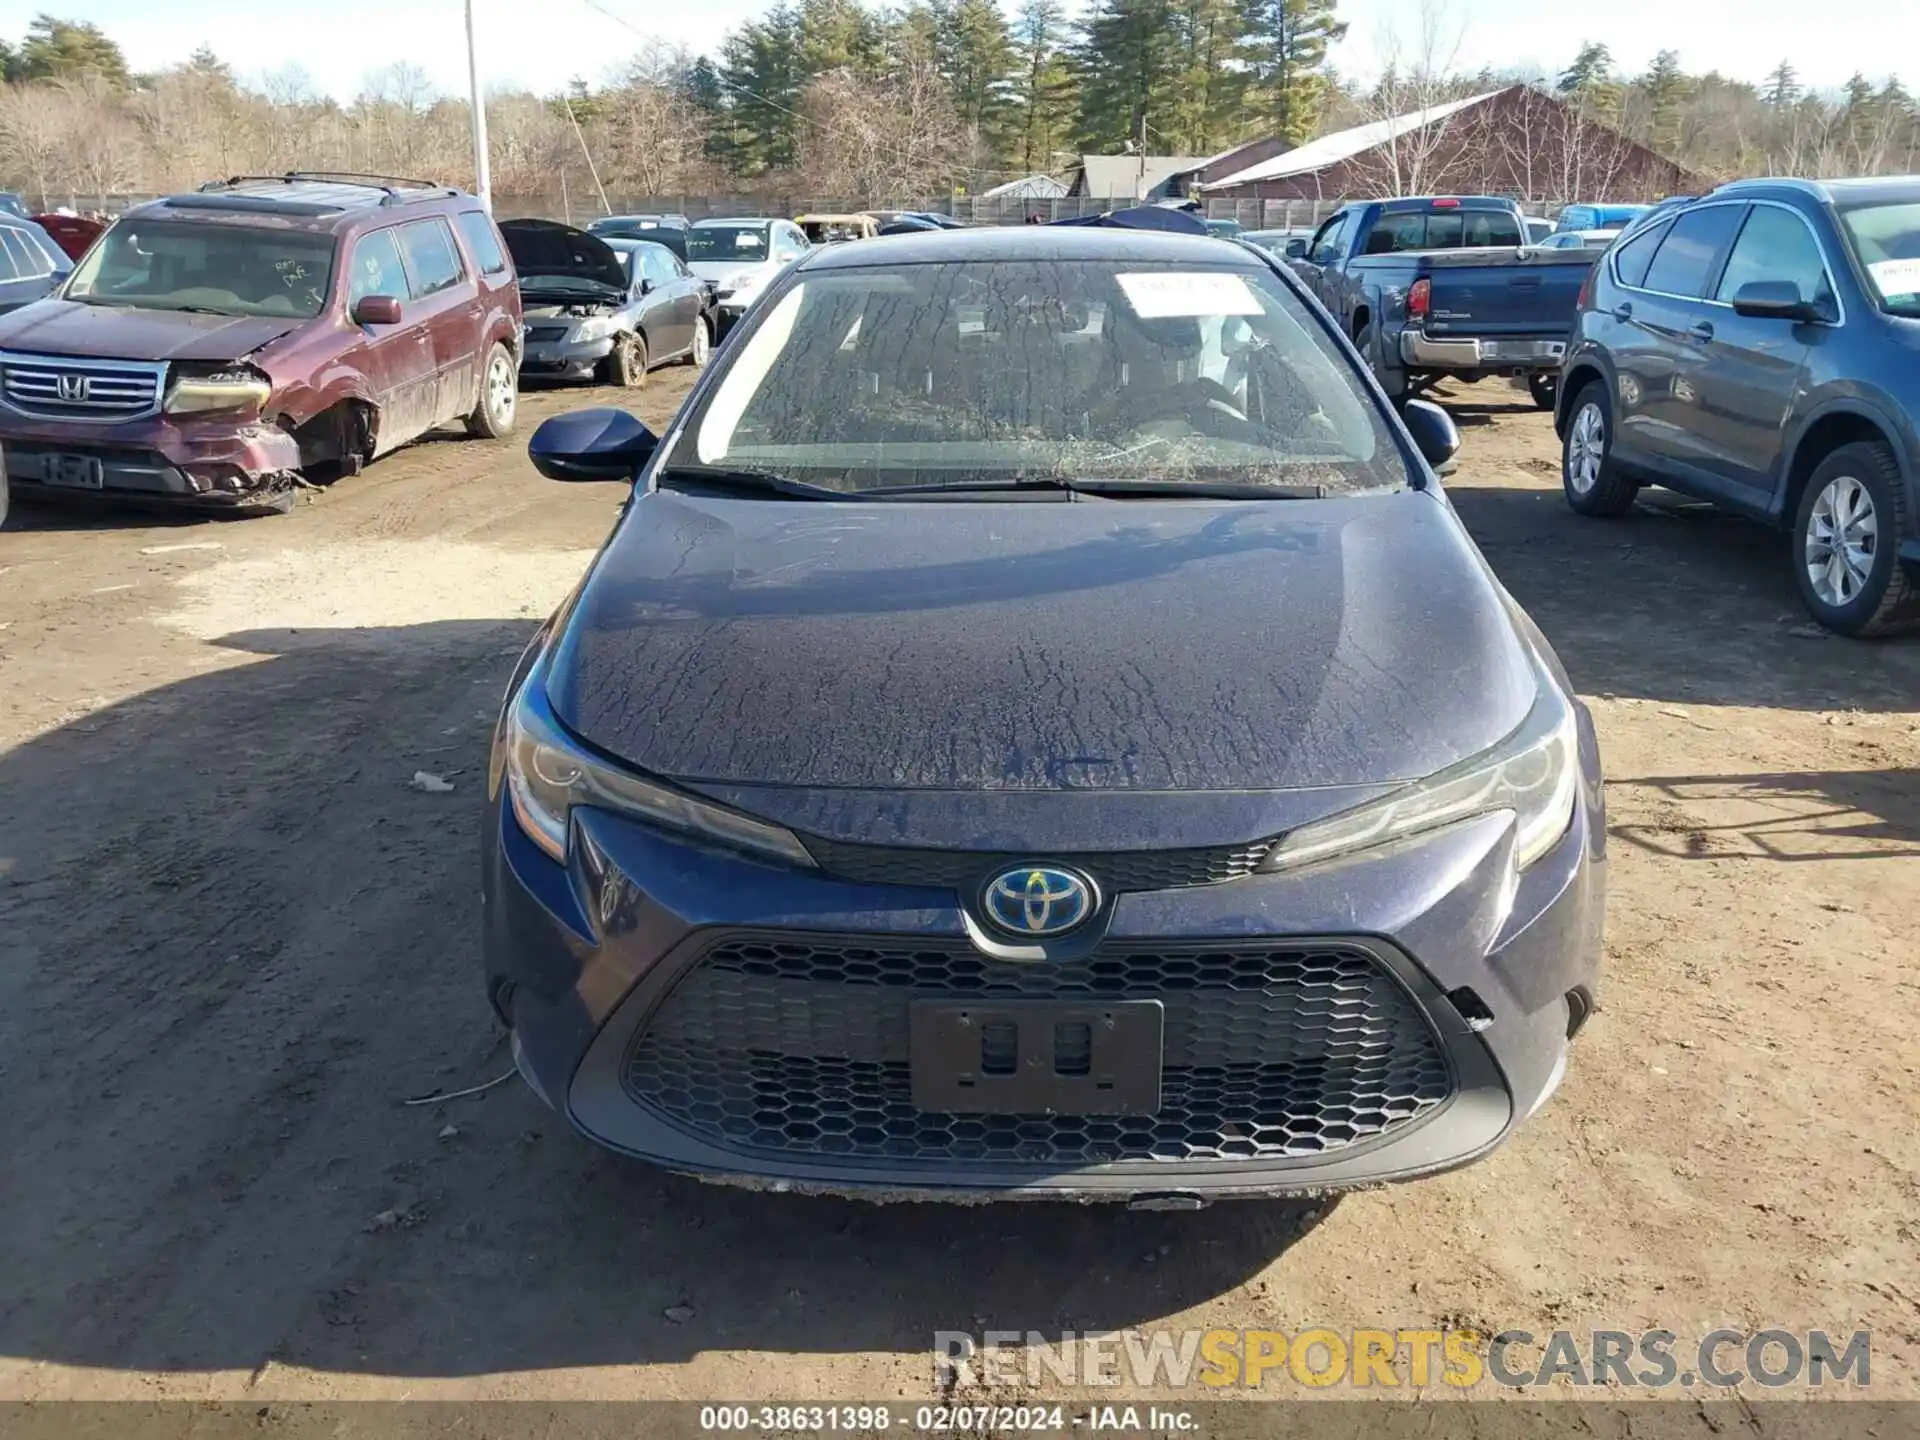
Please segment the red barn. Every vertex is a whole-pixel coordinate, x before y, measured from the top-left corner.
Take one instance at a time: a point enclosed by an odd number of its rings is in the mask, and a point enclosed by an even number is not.
[[[1332,133],[1198,185],[1194,192],[1208,199],[1312,200],[1433,193],[1499,194],[1558,204],[1577,200],[1648,201],[1679,193],[1699,193],[1713,183],[1631,140],[1580,107],[1530,85],[1514,85]]]

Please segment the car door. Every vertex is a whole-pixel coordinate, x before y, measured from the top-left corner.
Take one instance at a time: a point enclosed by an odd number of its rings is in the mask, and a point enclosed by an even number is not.
[[[664,247],[648,244],[637,248],[635,264],[638,270],[636,285],[646,291],[640,302],[640,325],[648,336],[650,355],[657,361],[684,354],[692,346],[695,312],[688,306],[686,295],[678,285],[672,266],[673,257]]]
[[[1839,300],[1820,245],[1808,222],[1788,205],[1755,201],[1732,246],[1715,289],[1716,312],[1709,318],[1712,330],[1697,383],[1704,465],[1730,487],[1729,501],[1757,513],[1766,513],[1772,501],[1787,421],[1801,386],[1811,345],[1823,339],[1822,323],[1737,315],[1731,305],[1741,286],[1757,281],[1791,282],[1806,302],[1822,307],[1832,324],[1840,319]]]
[[[1734,201],[1691,208],[1679,214],[1660,241],[1638,292],[1623,299],[1634,335],[1632,376],[1637,383],[1633,406],[1623,406],[1616,432],[1629,444],[1628,460],[1645,462],[1665,478],[1680,482],[1705,480],[1712,489],[1701,425],[1700,387],[1715,319],[1723,309],[1710,296],[1728,248],[1745,215],[1746,203]]]
[[[705,284],[694,277],[678,257],[662,247],[659,257],[665,283],[674,297],[678,322],[684,329],[687,349],[692,349],[695,330],[701,320],[705,307]]]
[[[1337,262],[1343,251],[1343,240],[1347,225],[1355,212],[1343,210],[1334,214],[1316,230],[1308,245],[1306,255],[1294,263],[1295,268],[1307,285],[1322,302],[1330,304],[1327,289],[1327,270]]]
[[[398,236],[408,273],[412,303],[408,323],[425,327],[434,370],[429,393],[427,429],[469,412],[478,382],[478,337],[475,330],[476,285],[465,264],[445,217],[431,216],[400,225]]]
[[[411,316],[411,288],[396,226],[363,233],[351,245],[345,303],[347,322],[351,326],[354,306],[363,298],[376,295],[391,297],[401,303],[401,321],[392,325],[356,325],[361,339],[344,358],[364,375],[378,410],[375,440],[376,453],[386,453],[432,426],[436,367],[429,332]]]
[[[473,312],[474,341],[483,365],[492,338],[517,333],[517,287],[505,246],[490,217],[483,210],[458,213],[455,224],[477,274]]]

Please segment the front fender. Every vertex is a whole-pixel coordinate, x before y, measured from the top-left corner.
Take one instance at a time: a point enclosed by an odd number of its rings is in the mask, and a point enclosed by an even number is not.
[[[1786,516],[1790,479],[1796,472],[1807,437],[1822,420],[1838,414],[1853,415],[1870,422],[1891,439],[1894,457],[1911,502],[1909,512],[1920,511],[1920,490],[1916,490],[1916,477],[1911,456],[1920,446],[1910,412],[1891,397],[1854,379],[1815,392],[1804,409],[1789,428],[1774,482],[1767,512],[1776,521]]]

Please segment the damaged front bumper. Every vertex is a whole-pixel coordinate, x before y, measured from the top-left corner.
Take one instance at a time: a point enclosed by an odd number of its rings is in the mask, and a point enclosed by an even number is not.
[[[606,360],[613,348],[615,338],[611,335],[591,340],[576,339],[570,334],[544,339],[539,332],[546,327],[530,326],[525,333],[524,352],[520,367],[522,373],[567,378],[585,378],[591,376]]]
[[[138,499],[212,507],[244,506],[296,483],[301,461],[298,443],[289,432],[257,418],[243,421],[231,416],[173,417],[162,414],[111,424],[56,420],[0,409],[0,444],[4,445],[6,471],[16,493],[25,497]]]

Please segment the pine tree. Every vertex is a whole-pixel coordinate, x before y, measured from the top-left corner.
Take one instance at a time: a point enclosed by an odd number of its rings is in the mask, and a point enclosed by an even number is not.
[[[1083,149],[1098,153],[1116,153],[1146,137],[1145,149],[1152,151],[1156,115],[1163,122],[1180,101],[1174,92],[1181,58],[1173,32],[1170,0],[1097,0],[1082,23],[1070,56],[1080,91],[1078,130]]]
[[[42,13],[32,21],[17,58],[18,77],[24,80],[74,78],[95,72],[115,86],[125,86],[130,78],[122,49],[94,23],[66,21]]]
[[[1608,122],[1617,119],[1620,106],[1620,89],[1612,77],[1612,57],[1607,45],[1595,42],[1584,42],[1572,65],[1559,76],[1557,88],[1571,100],[1577,108]]]
[[[1248,52],[1263,114],[1276,132],[1295,144],[1309,136],[1325,104],[1331,80],[1327,65],[1328,48],[1346,33],[1347,25],[1336,18],[1334,0],[1243,0]]]
[[[1168,10],[1177,58],[1175,75],[1162,117],[1151,122],[1168,151],[1203,156],[1239,138],[1251,120],[1245,104],[1248,81],[1244,58],[1242,17],[1236,0],[1173,0]]]
[[[1061,46],[1066,33],[1062,0],[1025,0],[1014,25],[1018,73],[1011,125],[1016,135],[1015,151],[1019,168],[1031,174],[1054,170],[1055,152],[1066,143],[1073,118],[1073,79]]]
[[[937,8],[939,19],[936,69],[952,90],[954,107],[962,123],[974,133],[982,160],[994,163],[1006,157],[1011,147],[1011,77],[1017,63],[1015,48],[1005,17],[994,0],[948,0]]]
[[[1794,106],[1801,97],[1802,91],[1797,78],[1797,73],[1788,61],[1783,59],[1776,68],[1766,79],[1765,102],[1769,107],[1777,111],[1785,111]]]
[[[1663,50],[1658,53],[1640,84],[1648,105],[1650,143],[1653,150],[1669,155],[1677,149],[1679,137],[1679,108],[1689,89],[1688,80],[1681,68],[1677,51]]]
[[[726,36],[716,73],[726,95],[726,124],[715,132],[714,147],[718,159],[736,174],[747,176],[793,165],[797,152],[799,98],[807,76],[801,64],[802,17],[798,9],[784,3]]]

